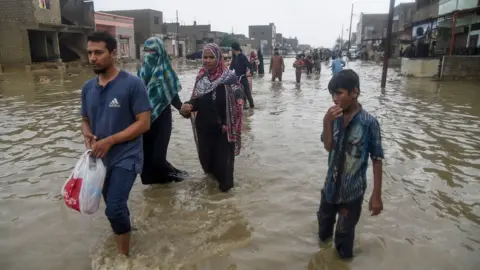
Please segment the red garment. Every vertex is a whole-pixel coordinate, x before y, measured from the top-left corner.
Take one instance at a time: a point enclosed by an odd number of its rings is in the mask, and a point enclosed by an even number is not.
[[[296,67],[296,69],[300,69],[303,68],[304,64],[305,64],[303,60],[296,60],[294,63],[294,64]]]
[[[253,68],[255,72],[258,70],[258,66],[256,61],[257,59],[257,57],[254,51],[253,50],[250,54],[250,63],[251,63]]]

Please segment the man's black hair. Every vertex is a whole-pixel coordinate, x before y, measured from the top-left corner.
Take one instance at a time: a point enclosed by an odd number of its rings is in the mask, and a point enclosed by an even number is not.
[[[233,44],[232,42],[231,48],[236,51],[241,51],[241,47],[240,47],[239,43],[235,42]]]
[[[357,73],[351,69],[346,69],[341,71],[333,77],[330,81],[328,85],[328,89],[330,93],[330,94],[334,95],[333,94],[340,89],[344,89],[348,91],[351,94],[356,87],[358,89],[358,93],[360,93],[360,86],[359,77]]]
[[[106,47],[110,53],[114,50],[117,49],[117,41],[114,36],[107,32],[101,31],[97,31],[99,32],[94,32],[88,35],[87,40],[87,41],[96,42],[105,42],[106,46]]]

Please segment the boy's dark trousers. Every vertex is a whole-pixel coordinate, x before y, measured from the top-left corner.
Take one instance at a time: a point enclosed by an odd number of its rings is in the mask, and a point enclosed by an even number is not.
[[[248,101],[250,108],[254,108],[254,103],[251,91],[249,82],[246,76],[242,76],[244,77],[241,77],[240,82],[242,84],[244,92],[244,101],[247,100],[249,100]],[[246,104],[246,103],[247,102],[243,103]]]
[[[360,218],[363,200],[363,196],[352,201],[345,203],[336,204],[328,203],[325,199],[324,191],[322,193],[320,207],[317,213],[317,216],[319,228],[319,239],[323,242],[333,236],[335,223],[336,223],[335,234],[335,238],[334,240],[336,248],[341,258],[349,258],[353,257],[353,249],[355,234],[355,228]],[[337,213],[338,215],[338,221],[337,218]]]

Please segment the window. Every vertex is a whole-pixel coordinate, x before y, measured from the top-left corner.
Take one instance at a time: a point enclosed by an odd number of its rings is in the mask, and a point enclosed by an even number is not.
[[[39,0],[39,7],[43,9],[50,9],[51,7],[51,0]]]
[[[154,16],[154,24],[158,25],[159,23],[160,25],[159,18],[158,16]]]

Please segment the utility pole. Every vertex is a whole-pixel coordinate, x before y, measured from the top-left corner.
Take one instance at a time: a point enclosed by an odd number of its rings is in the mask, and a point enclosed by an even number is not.
[[[340,53],[342,52],[343,46],[343,41],[344,25],[342,24],[341,38],[340,43]]]
[[[175,50],[175,48],[178,52],[179,40],[179,27],[178,14],[178,10],[176,10],[176,46],[174,48],[174,55],[176,55]]]
[[[349,35],[348,42],[349,40],[347,54],[350,52],[351,44],[351,33],[352,23],[353,13],[354,3],[352,3],[351,10],[350,22],[349,31]]]
[[[388,68],[388,62],[390,54],[391,46],[392,29],[394,12],[395,0],[390,0],[390,5],[388,17],[387,32],[386,42],[386,47],[384,52],[383,67],[381,82],[381,88],[385,88],[386,84],[386,80]]]

